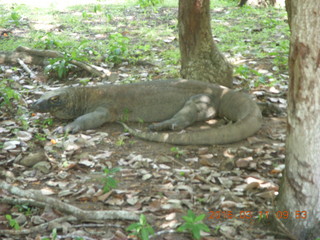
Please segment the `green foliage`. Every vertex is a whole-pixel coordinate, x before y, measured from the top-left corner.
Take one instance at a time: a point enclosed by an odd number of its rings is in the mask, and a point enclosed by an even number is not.
[[[94,4],[94,9],[93,10],[95,13],[103,11],[102,10],[102,6],[100,4],[96,4],[95,6]]]
[[[30,216],[33,212],[34,209],[31,207],[27,205],[21,204],[23,205],[18,205],[14,206],[18,209],[18,211],[22,213],[26,216]]]
[[[38,127],[41,129],[49,128],[48,127],[53,125],[54,121],[53,118],[48,118],[46,119],[42,119],[44,120],[39,119],[35,120],[35,123],[40,126]],[[47,134],[38,132],[36,133],[35,134],[35,138],[40,141],[47,141]]]
[[[102,180],[104,184],[103,188],[103,192],[106,193],[113,189],[117,187],[117,181],[113,178],[114,174],[120,171],[122,169],[118,168],[110,168],[112,169],[105,168],[104,170],[104,174],[106,175],[103,180]]]
[[[56,240],[58,236],[57,231],[57,230],[58,229],[54,228],[51,233],[51,237],[49,238],[45,237],[47,238],[41,238],[41,240]]]
[[[163,0],[138,0],[138,3],[142,8],[153,7],[156,5],[161,4],[165,1]]]
[[[128,108],[124,108],[126,109],[123,109],[122,114],[120,118],[120,121],[123,122],[128,122],[130,111]]]
[[[82,41],[79,45],[78,49],[73,49],[70,54],[66,53],[61,57],[53,58],[49,59],[50,64],[46,66],[45,71],[47,73],[49,73],[56,72],[59,78],[59,79],[66,78],[68,75],[71,69],[72,69],[76,66],[70,62],[74,60],[83,61],[87,60],[84,56],[80,54],[78,50],[87,41]]]
[[[86,86],[90,81],[90,79],[88,78],[81,78],[80,80],[79,78],[79,83],[84,86]]]
[[[124,145],[125,143],[124,138],[123,137],[119,137],[115,144],[117,144],[115,145],[119,147]]]
[[[107,55],[108,55],[106,60],[117,64],[122,62],[122,60],[128,57],[128,47],[129,39],[121,34],[122,33],[113,33],[115,34],[110,34],[109,39],[107,46]]]
[[[35,136],[36,139],[40,141],[46,141],[47,139],[47,138],[46,134],[40,133],[36,133]]]
[[[210,232],[210,230],[208,226],[202,222],[206,215],[204,214],[197,216],[190,210],[189,209],[187,215],[182,217],[184,219],[185,223],[184,223],[176,230],[179,232],[187,231],[192,234],[193,238],[198,240],[201,238],[200,231]]]
[[[19,223],[14,219],[13,219],[11,215],[8,214],[6,215],[5,216],[9,223],[10,227],[11,227],[16,230],[19,230],[20,228]]]
[[[250,78],[248,77],[252,74],[259,76],[263,75],[261,74],[257,71],[248,67],[247,65],[241,65],[236,68],[235,69],[235,74],[239,74],[239,75],[244,77],[245,79]]]
[[[180,59],[180,54],[179,49],[175,49],[171,50],[167,50],[162,52],[161,54],[162,56],[165,60],[167,64],[177,65],[179,63]]]
[[[42,119],[37,119],[35,122],[40,125],[40,128],[46,128],[53,125],[54,121],[54,119],[52,118],[48,118],[41,120]]]
[[[14,83],[14,81],[10,79],[4,79],[0,81],[0,105],[1,109],[3,107],[8,110],[12,110],[14,107],[13,100],[19,100],[20,98],[20,96],[18,92],[13,89],[12,89],[10,85]]]
[[[149,236],[154,234],[154,231],[151,225],[148,224],[145,215],[141,214],[140,217],[139,222],[131,224],[130,226],[126,228],[126,231],[131,232],[130,234],[132,234],[138,237],[139,239],[144,240],[149,240]]]
[[[25,118],[24,115],[25,111],[23,109],[20,105],[19,102],[21,98],[20,94],[15,90],[13,89],[12,85],[16,84],[13,80],[9,79],[3,79],[1,80],[0,81],[0,110],[3,112],[7,112],[11,114],[14,114],[16,119],[17,123],[20,124],[23,129],[27,129],[29,127],[28,122]]]
[[[14,11],[12,13],[11,11],[10,18],[11,22],[13,22],[16,26],[20,25],[20,22],[21,18],[20,14]]]
[[[214,233],[217,234],[218,234],[221,227],[222,226],[218,225],[215,227]]]
[[[53,33],[49,32],[48,33],[36,37],[36,42],[34,45],[35,48],[39,48],[50,49],[58,48],[62,47],[62,42],[55,37]]]
[[[175,154],[175,157],[179,158],[184,155],[186,154],[184,150],[182,150],[178,147],[172,147],[171,146],[170,151]]]
[[[73,59],[65,54],[65,57],[62,57],[49,59],[49,63],[51,63],[45,67],[45,72],[48,73],[56,72],[60,80],[61,79],[66,78],[71,68],[75,67],[74,66],[70,61]]]

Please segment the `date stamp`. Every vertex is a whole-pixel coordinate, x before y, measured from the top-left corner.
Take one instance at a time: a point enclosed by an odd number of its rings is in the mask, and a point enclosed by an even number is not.
[[[269,217],[270,212],[268,211],[260,211],[256,212],[250,211],[241,211],[237,212],[229,211],[209,211],[209,215],[208,219],[210,220],[217,219],[249,219],[247,220],[254,219],[259,219],[264,218],[268,219]],[[291,213],[288,211],[278,211],[276,212],[275,213],[275,217],[279,219],[287,219],[291,218],[303,220],[303,219],[307,219],[307,211],[295,211]]]

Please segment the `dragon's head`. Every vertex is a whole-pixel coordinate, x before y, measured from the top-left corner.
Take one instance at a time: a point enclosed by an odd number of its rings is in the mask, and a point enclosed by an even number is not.
[[[44,113],[47,112],[51,113],[54,116],[60,119],[72,119],[76,116],[73,116],[73,111],[70,111],[70,88],[63,88],[51,91],[44,94],[31,106],[31,110]]]

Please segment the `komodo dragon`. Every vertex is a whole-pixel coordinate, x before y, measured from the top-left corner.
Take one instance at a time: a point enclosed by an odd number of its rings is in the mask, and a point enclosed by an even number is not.
[[[216,117],[225,118],[235,123],[205,130],[186,132],[142,132],[134,130],[123,124],[132,135],[147,140],[182,145],[203,145],[226,144],[242,140],[252,135],[260,129],[262,121],[261,111],[254,101],[247,95],[218,85],[195,81],[183,80],[160,80],[140,83],[117,85],[105,85],[93,87],[71,87],[63,88],[46,93],[37,101],[33,104],[32,109],[38,112],[49,112],[54,116],[60,119],[76,119],[63,128],[64,132],[76,132],[96,128],[107,122],[124,122],[157,122],[150,125],[149,129],[153,131],[172,130],[181,130],[195,122],[210,119]]]

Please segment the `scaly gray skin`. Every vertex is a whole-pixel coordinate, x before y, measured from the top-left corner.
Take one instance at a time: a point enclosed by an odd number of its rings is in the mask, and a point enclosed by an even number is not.
[[[228,119],[234,123],[215,128],[191,132],[180,133],[176,132],[167,133],[149,132],[142,132],[129,128],[126,124],[122,124],[134,136],[147,140],[182,145],[202,145],[225,144],[242,140],[252,135],[260,129],[262,121],[261,113],[256,103],[247,95],[218,85],[195,81],[181,80],[166,80],[131,84],[115,85],[106,85],[94,87],[72,87],[60,89],[46,93],[33,105],[32,109],[38,112],[49,112],[54,116],[61,119],[76,119],[65,127],[62,131],[74,133],[83,130],[96,128],[107,122],[159,122],[148,126],[152,131],[173,130],[180,130],[197,121],[201,121],[217,117]]]

